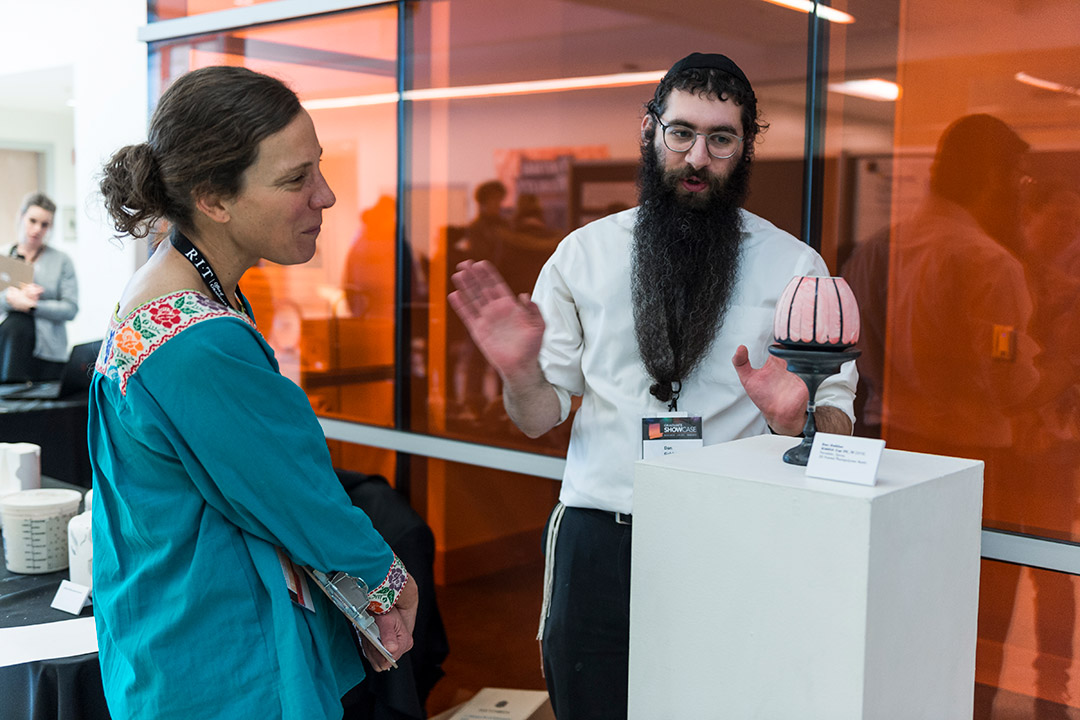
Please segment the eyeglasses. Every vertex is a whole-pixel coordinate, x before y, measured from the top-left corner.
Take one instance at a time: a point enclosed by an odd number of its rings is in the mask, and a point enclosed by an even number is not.
[[[694,145],[698,136],[704,136],[706,140],[706,146],[709,154],[715,159],[727,159],[736,154],[741,146],[743,138],[729,132],[700,133],[686,126],[673,124],[665,124],[656,113],[652,113],[663,130],[662,138],[665,146],[673,152],[684,153],[689,151]]]

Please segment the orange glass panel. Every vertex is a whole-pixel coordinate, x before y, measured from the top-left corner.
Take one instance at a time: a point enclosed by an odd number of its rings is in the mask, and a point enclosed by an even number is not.
[[[1016,717],[1043,719],[1071,717],[1066,708],[1080,706],[1080,673],[1073,667],[1074,651],[1077,642],[1076,603],[1078,578],[1060,573],[983,560],[981,576],[978,649],[976,659],[976,720],[987,720]]]
[[[986,525],[1061,538],[1074,538],[1076,470],[1080,460],[1080,405],[1077,394],[1075,299],[1080,285],[1080,180],[1080,107],[1071,93],[1035,87],[1020,80],[1021,72],[1049,80],[1069,80],[1066,69],[1080,64],[1080,40],[1065,28],[1080,21],[1080,8],[1074,5],[1020,6],[997,3],[1002,15],[985,12],[985,6],[937,5],[921,0],[909,0],[906,10],[911,29],[901,46],[897,77],[904,92],[897,104],[894,176],[904,184],[894,185],[888,237],[888,299],[885,309],[885,358],[882,387],[884,433],[893,446],[986,460],[984,514]],[[966,42],[941,44],[951,27],[978,26]],[[929,54],[929,48],[946,46],[950,52]]]
[[[417,5],[413,21],[412,86],[422,89],[473,88],[478,98],[417,100],[410,104],[409,235],[420,263],[426,270],[426,307],[413,326],[414,340],[425,352],[424,379],[414,384],[414,430],[539,453],[563,455],[570,432],[569,420],[538,440],[529,440],[505,417],[499,380],[445,302],[454,268],[462,259],[492,260],[516,292],[529,292],[546,259],[567,232],[610,212],[637,204],[636,183],[641,117],[659,76],[676,60],[694,50],[723,50],[732,53],[752,80],[763,111],[783,119],[758,148],[750,208],[797,234],[799,228],[804,88],[800,69],[806,62],[806,17],[796,12],[759,3],[742,3],[727,16],[709,11],[692,12],[694,32],[687,36],[687,21],[650,2],[586,4],[548,0],[516,5],[512,16],[492,11],[500,5],[489,0],[443,0]],[[549,92],[529,83],[559,82],[584,76],[606,78],[647,71],[655,74],[635,84]],[[745,27],[768,28],[756,42],[770,53],[738,52]],[[504,95],[504,83],[521,83],[536,90]]]
[[[859,299],[863,322],[858,434],[885,437],[889,447],[985,460],[984,526],[1073,541],[1077,539],[1077,470],[1080,465],[1080,366],[1073,346],[1080,337],[1074,301],[1080,297],[1080,105],[1077,101],[1080,8],[1073,3],[938,3],[927,0],[902,0],[877,7],[894,18],[901,32],[870,52],[874,31],[862,26],[861,7],[852,11],[858,20],[830,37],[827,154],[837,162],[836,175],[825,182],[826,209],[837,219],[825,223],[824,254],[832,255]],[[976,717],[1066,717],[1052,702],[1080,705],[1080,696],[1068,672],[1073,656],[1075,578],[986,561],[982,585]],[[841,95],[837,83],[871,77],[897,83],[893,100]]]

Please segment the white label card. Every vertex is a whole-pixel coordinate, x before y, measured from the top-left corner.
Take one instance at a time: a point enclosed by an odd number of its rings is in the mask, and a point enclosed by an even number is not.
[[[872,486],[875,484],[877,471],[885,444],[884,440],[818,432],[815,435],[806,470],[807,476]]]
[[[78,616],[86,604],[91,588],[67,580],[63,580],[51,604],[52,608]]]

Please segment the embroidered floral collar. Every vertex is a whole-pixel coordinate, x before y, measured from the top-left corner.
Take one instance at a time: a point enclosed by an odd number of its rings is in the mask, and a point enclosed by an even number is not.
[[[185,290],[154,299],[134,309],[122,319],[114,313],[96,362],[96,370],[107,378],[117,381],[122,394],[126,394],[127,382],[143,361],[170,339],[189,327],[206,320],[223,317],[240,318],[255,327],[249,316],[226,307],[195,291]]]

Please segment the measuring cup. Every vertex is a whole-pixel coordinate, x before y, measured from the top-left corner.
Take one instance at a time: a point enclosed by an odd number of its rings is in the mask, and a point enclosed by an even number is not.
[[[5,549],[5,561],[8,571],[25,574],[41,574],[59,571],[68,567],[68,522],[77,514],[82,495],[78,491],[63,489],[33,489],[19,492],[0,498],[0,514],[3,518],[3,533]]]

